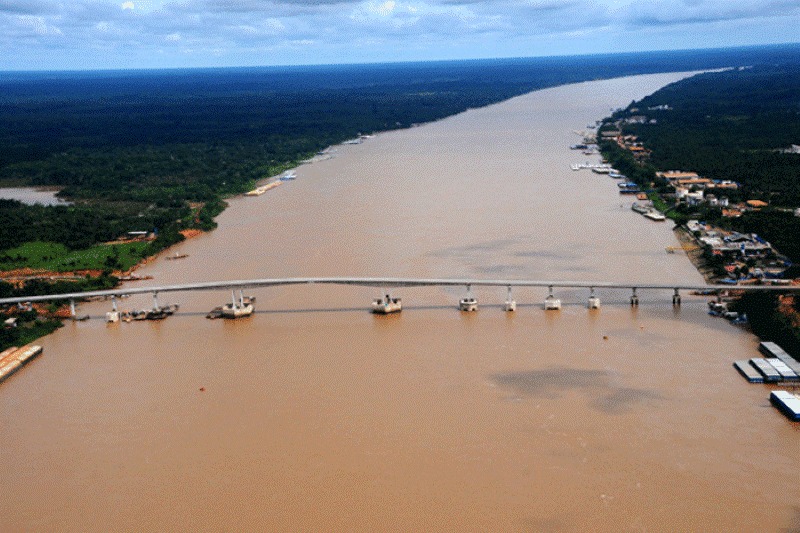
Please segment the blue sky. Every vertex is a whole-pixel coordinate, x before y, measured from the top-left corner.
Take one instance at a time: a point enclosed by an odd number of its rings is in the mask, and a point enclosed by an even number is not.
[[[109,68],[196,67],[344,63],[561,55],[670,49],[705,48],[800,41],[800,0],[785,0],[297,0],[0,0],[0,70],[63,70]]]

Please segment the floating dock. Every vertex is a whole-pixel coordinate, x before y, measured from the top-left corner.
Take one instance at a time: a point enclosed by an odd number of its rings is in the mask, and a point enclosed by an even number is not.
[[[0,353],[0,384],[23,366],[29,361],[41,354],[43,350],[41,346],[31,346],[22,348],[11,348]]]
[[[770,401],[791,420],[796,421],[800,421],[800,398],[793,394],[786,391],[772,391],[770,395]]]
[[[760,358],[751,358],[749,361],[752,366],[763,376],[765,382],[778,382],[783,380],[781,375],[766,359]]]
[[[759,346],[759,351],[769,358],[774,358],[780,360],[796,374],[800,377],[800,363],[774,342],[761,342]]]
[[[777,370],[776,371],[780,374],[783,381],[798,381],[800,378],[793,370],[782,361],[778,359],[774,358],[764,359]]]
[[[742,360],[736,361],[733,365],[748,382],[753,383],[763,383],[764,379],[762,375],[751,365],[748,360]]]

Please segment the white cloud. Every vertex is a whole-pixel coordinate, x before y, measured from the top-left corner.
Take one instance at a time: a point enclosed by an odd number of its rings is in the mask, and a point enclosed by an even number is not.
[[[622,44],[629,50],[672,47],[671,43],[707,45],[743,44],[798,41],[796,28],[800,26],[800,1],[794,0],[293,0],[0,0],[0,69],[13,62],[8,58],[37,55],[45,58],[52,53],[54,39],[62,51],[79,61],[92,60],[94,46],[101,43],[110,67],[123,49],[128,56],[152,57],[160,49],[179,64],[183,53],[195,53],[197,58],[217,56],[251,64],[279,61],[342,61],[408,59],[413,53],[430,58],[557,53],[619,51]],[[274,50],[297,50],[303,47],[317,55],[270,55]],[[382,53],[381,57],[350,55],[358,49]]]

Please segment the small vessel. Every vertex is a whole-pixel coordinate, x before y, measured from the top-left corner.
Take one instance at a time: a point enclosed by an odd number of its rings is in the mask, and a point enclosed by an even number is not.
[[[653,208],[647,203],[633,202],[632,206],[631,207],[632,210],[643,215]]]
[[[642,215],[647,218],[654,221],[666,221],[666,216],[662,213],[654,209],[650,209]]]
[[[287,171],[284,175],[279,178],[280,181],[288,181],[295,180],[297,175],[293,172]]]
[[[372,312],[376,314],[384,314],[399,313],[402,309],[402,303],[400,298],[392,298],[388,293],[384,297],[375,299],[372,303]]]
[[[150,310],[144,311],[144,318],[147,320],[162,320],[174,314],[179,308],[178,304],[172,304],[162,307],[156,307]]]
[[[184,253],[179,253],[177,252],[173,255],[167,256],[166,259],[169,260],[173,260],[182,259],[188,257],[188,254]]]
[[[636,194],[642,191],[639,188],[638,184],[631,182],[621,182],[617,184],[621,194]]]

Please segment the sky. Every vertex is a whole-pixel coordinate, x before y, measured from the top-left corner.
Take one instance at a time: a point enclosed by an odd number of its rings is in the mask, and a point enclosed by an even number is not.
[[[0,70],[63,70],[331,64],[564,55],[735,46],[800,42],[800,0],[315,0],[0,0]]]

